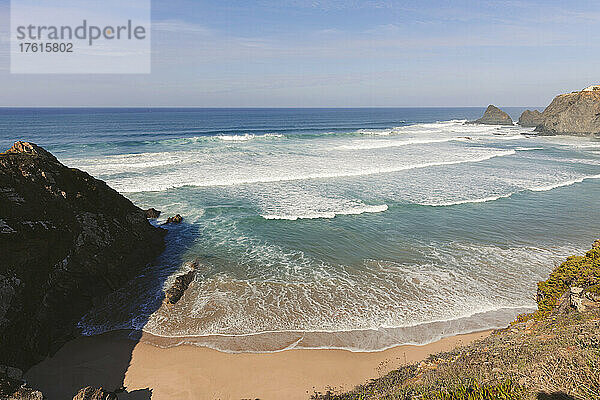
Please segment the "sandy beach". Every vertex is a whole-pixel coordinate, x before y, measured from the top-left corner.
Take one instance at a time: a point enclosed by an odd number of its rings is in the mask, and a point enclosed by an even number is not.
[[[433,343],[421,346],[405,345],[378,352],[352,352],[341,350],[290,350],[274,353],[244,353],[232,354],[190,345],[162,348],[146,343],[143,337],[140,343],[126,338],[122,334],[112,333],[91,337],[82,337],[69,342],[52,357],[33,367],[25,376],[28,382],[41,390],[51,400],[70,398],[80,387],[88,385],[100,385],[110,390],[121,386],[122,375],[127,392],[119,395],[119,399],[151,399],[155,400],[182,399],[208,400],[217,399],[306,399],[315,391],[324,391],[329,387],[335,390],[347,390],[372,378],[378,377],[403,364],[416,362],[435,352],[446,351],[489,335],[490,330],[445,338]]]

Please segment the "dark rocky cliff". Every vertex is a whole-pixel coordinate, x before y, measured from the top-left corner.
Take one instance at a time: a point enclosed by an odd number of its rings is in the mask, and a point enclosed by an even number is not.
[[[138,274],[163,251],[165,230],[151,226],[143,211],[103,182],[82,171],[64,166],[52,154],[31,143],[17,142],[10,150],[0,154],[0,338],[0,363],[25,369],[57,349],[76,333],[75,323],[90,307],[95,299],[116,289]]]
[[[600,91],[582,91],[573,93],[558,95],[552,102],[542,113],[542,123],[536,128],[536,132],[547,135],[564,134],[585,135],[600,134]]]

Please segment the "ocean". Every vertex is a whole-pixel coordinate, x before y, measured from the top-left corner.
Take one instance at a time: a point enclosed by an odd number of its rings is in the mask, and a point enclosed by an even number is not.
[[[16,140],[29,140],[53,152],[65,165],[81,169],[106,182],[142,208],[154,207],[163,211],[156,224],[179,212],[184,218],[184,224],[168,226],[167,249],[154,266],[99,304],[78,322],[84,334],[91,335],[119,329],[143,330],[174,345],[189,343],[231,352],[267,352],[295,348],[338,348],[356,351],[375,351],[401,344],[424,344],[449,335],[505,326],[517,315],[535,308],[536,284],[569,255],[585,251],[598,236],[600,223],[600,140],[580,137],[534,137],[531,128],[467,125],[463,122],[482,116],[484,108],[252,109],[17,109],[0,109],[0,147],[7,149]],[[161,306],[162,290],[195,259],[201,264],[200,272],[180,302],[173,306]],[[516,121],[523,108],[506,108]]]

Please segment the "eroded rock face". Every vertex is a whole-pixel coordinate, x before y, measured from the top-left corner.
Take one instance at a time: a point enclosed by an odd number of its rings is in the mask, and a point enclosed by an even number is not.
[[[542,114],[543,122],[534,130],[541,134],[547,135],[568,134],[585,136],[594,134],[599,136],[600,132],[600,91],[581,91],[557,96]]]
[[[514,125],[512,120],[510,116],[506,113],[500,109],[493,105],[489,105],[484,114],[481,118],[469,123],[479,124],[492,125]]]
[[[17,142],[10,150],[0,154],[0,335],[0,363],[16,366],[24,370],[58,348],[74,335],[76,321],[91,307],[93,299],[113,291],[141,272],[164,248],[164,230],[150,225],[143,211],[103,182],[82,171],[64,166],[51,154],[33,143]]]
[[[537,110],[532,111],[530,110],[525,110],[521,115],[518,122],[519,125],[525,127],[536,127],[541,124],[543,120],[542,113]]]

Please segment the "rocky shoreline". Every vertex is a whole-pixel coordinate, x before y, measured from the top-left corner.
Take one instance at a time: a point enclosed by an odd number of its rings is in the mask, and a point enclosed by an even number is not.
[[[535,110],[525,110],[521,115],[517,124],[524,127],[535,127],[534,132],[539,135],[566,135],[589,136],[600,135],[600,84],[585,89],[567,94],[563,94],[556,96],[549,106],[542,112]],[[501,125],[513,126],[513,122],[508,114],[494,105],[489,105],[482,117],[474,121],[466,122],[470,124]]]
[[[535,131],[540,134],[547,135],[567,134],[584,136],[600,134],[600,90],[588,91],[583,91],[559,95],[552,102],[544,111],[541,116],[541,123],[537,125]]]
[[[131,279],[138,275],[164,251],[166,230],[147,221],[160,217],[160,211],[153,208],[142,210],[103,182],[82,171],[62,165],[51,153],[32,143],[17,142],[0,157],[0,267],[0,399],[42,399],[44,394],[26,386],[22,373],[54,352],[79,334],[75,323],[102,297],[120,288]],[[518,124],[525,127],[535,127],[533,134],[546,135],[564,134],[579,135],[600,135],[600,90],[584,90],[557,96],[543,112],[527,110],[520,116]],[[582,312],[587,308],[597,309],[598,298],[590,296],[587,288],[570,287],[568,301],[553,298],[553,292],[537,300],[542,305],[548,297],[562,305],[563,309],[574,309]],[[189,263],[165,294],[164,304],[170,307],[179,301],[200,272],[200,264]],[[490,125],[513,126],[514,122],[508,114],[491,104],[480,119],[469,123]],[[116,398],[116,393],[99,388],[82,388],[78,398]],[[183,217],[178,214],[168,218],[164,224],[183,224]]]
[[[21,372],[56,351],[65,343],[78,334],[76,323],[97,299],[119,288],[146,268],[164,250],[166,230],[149,224],[145,212],[103,182],[82,171],[64,166],[50,153],[33,143],[17,142],[8,151],[0,154],[0,248],[2,259],[0,267],[0,364],[9,366],[0,367],[0,398],[8,397],[7,390],[13,390],[21,378]],[[39,399],[31,389],[28,395]],[[29,398],[23,394],[13,398]]]

